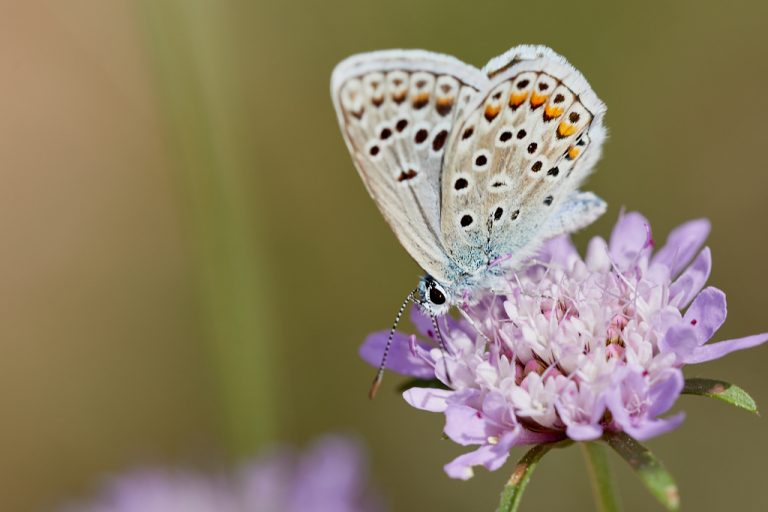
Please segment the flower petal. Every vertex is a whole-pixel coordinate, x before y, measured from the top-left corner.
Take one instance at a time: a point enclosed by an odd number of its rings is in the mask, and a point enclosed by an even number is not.
[[[432,319],[423,308],[417,304],[413,304],[410,313],[410,320],[415,327],[418,334],[435,342],[437,341],[434,331],[434,325]],[[460,329],[460,322],[449,315],[443,315],[436,318],[441,333],[452,331],[450,330]]]
[[[446,400],[453,395],[454,391],[434,388],[423,388],[415,387],[407,390],[403,393],[403,397],[409,405],[415,408],[431,412],[445,412],[447,407]]]
[[[705,362],[717,359],[735,351],[754,347],[762,344],[768,341],[768,333],[764,333],[755,335],[713,343],[696,348],[693,353],[684,359],[685,364],[693,364]]]
[[[620,269],[624,269],[629,265],[635,262],[641,252],[647,245],[649,237],[649,223],[647,219],[637,212],[630,212],[620,216],[620,217],[612,232],[609,242],[609,246],[610,254],[612,259]]]
[[[615,374],[616,384],[613,389],[609,391],[606,397],[606,403],[613,416],[614,423],[623,431],[635,438],[643,440],[660,434],[677,427],[683,420],[684,416],[680,414],[669,418],[655,418],[656,414],[668,410],[682,391],[684,383],[680,369],[670,369],[668,374],[663,374],[651,384],[641,366],[626,366]],[[637,407],[638,399],[640,403],[649,402],[647,409]]]
[[[422,379],[430,379],[435,377],[434,369],[420,357],[415,354],[410,347],[411,336],[396,331],[391,345],[387,360],[386,368],[401,374]],[[369,335],[359,349],[359,356],[369,364],[375,367],[379,366],[387,342],[389,331],[379,331]],[[419,342],[415,342],[427,349],[428,346]]]
[[[446,423],[444,429],[444,433],[455,442],[462,445],[472,445],[485,444],[489,436],[487,424],[482,413],[474,408],[464,405],[449,405],[445,411]]]
[[[417,304],[413,304],[410,310],[410,318],[411,322],[415,327],[417,332],[424,337],[429,338],[434,338],[432,319],[424,312],[422,307]]]
[[[587,249],[585,262],[589,270],[593,272],[604,272],[610,270],[610,259],[608,245],[602,237],[595,237],[590,240]]]
[[[570,381],[561,392],[556,402],[555,406],[561,421],[566,427],[566,432],[569,438],[579,441],[584,441],[596,439],[602,434],[602,428],[599,423],[605,412],[605,401],[602,393],[595,393],[593,388],[586,381],[579,386],[574,381]]]
[[[670,287],[669,291],[670,301],[680,309],[685,308],[703,287],[709,277],[712,264],[710,248],[705,247],[694,261]]]
[[[505,424],[509,425],[517,422],[511,405],[503,394],[498,392],[490,392],[483,398],[482,410],[484,415],[489,419],[499,425]]]
[[[578,253],[569,235],[560,235],[549,240],[543,245],[539,255],[539,259],[544,262],[554,263],[562,266],[567,267],[571,260],[579,257]]]
[[[669,235],[665,244],[656,254],[652,260],[652,266],[662,265],[668,268],[670,277],[674,277],[684,268],[685,268],[703,244],[707,237],[710,231],[710,222],[706,219],[697,219],[685,223],[674,229]]]
[[[684,386],[684,378],[681,370],[676,368],[667,370],[664,375],[659,376],[651,386],[649,393],[651,402],[648,409],[648,415],[653,418],[666,412],[672,407],[680,395]]]
[[[581,424],[572,424],[566,427],[566,432],[568,437],[576,441],[591,441],[600,438],[603,432],[603,428],[598,424],[593,425]]]
[[[516,444],[517,430],[505,433],[495,445],[487,444],[470,453],[463,454],[444,466],[444,469],[449,476],[456,479],[467,480],[474,475],[473,466],[481,465],[490,471],[496,470],[504,464],[508,458],[510,449]]]
[[[642,376],[642,369],[631,366],[626,366],[617,370],[612,377],[614,384],[610,387],[605,395],[605,403],[613,418],[614,422],[626,430],[626,426],[631,424],[631,420],[630,415],[624,402],[625,389],[629,390],[628,394],[632,394],[642,396],[645,384],[645,380]]]
[[[688,324],[678,324],[669,328],[659,343],[659,348],[661,352],[674,353],[678,362],[682,362],[693,353],[696,348],[700,345],[698,337],[694,327]]]
[[[708,287],[701,292],[694,300],[683,317],[684,320],[694,327],[697,336],[699,340],[699,345],[702,345],[711,338],[714,333],[724,322],[727,314],[726,299],[725,293],[718,289],[713,287]]]
[[[422,342],[415,336],[409,336],[409,349],[412,355],[428,366],[434,368],[434,361],[431,355],[431,347]]]
[[[661,435],[678,427],[685,420],[685,413],[682,412],[667,418],[651,420],[644,422],[638,426],[634,426],[630,425],[624,426],[624,431],[636,439],[642,441]]]

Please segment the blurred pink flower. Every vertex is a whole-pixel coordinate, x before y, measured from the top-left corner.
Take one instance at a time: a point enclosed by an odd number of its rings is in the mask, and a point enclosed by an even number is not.
[[[317,512],[380,512],[384,510],[367,483],[365,463],[360,446],[349,439],[338,436],[330,436],[317,441],[303,456],[284,449],[274,450],[272,454],[252,461],[231,474],[208,475],[194,472],[159,469],[136,471],[113,479],[91,503],[64,508],[66,512],[302,512],[310,509]]]
[[[714,287],[703,288],[711,270],[710,249],[701,248],[711,228],[706,220],[693,220],[673,230],[664,246],[654,253],[649,222],[637,212],[621,215],[607,244],[601,237],[592,239],[582,259],[566,236],[547,241],[538,258],[506,280],[506,289],[462,308],[471,320],[443,317],[439,321],[447,352],[437,349],[430,319],[415,307],[411,317],[421,337],[396,334],[388,368],[422,380],[438,379],[442,387],[411,387],[403,396],[412,407],[445,414],[445,434],[460,445],[480,445],[475,451],[460,456],[444,467],[450,477],[466,479],[473,475],[473,466],[480,465],[494,471],[506,461],[511,446],[568,439],[579,441],[597,440],[605,430],[623,431],[641,441],[668,431],[683,422],[683,413],[666,416],[684,387],[682,366],[719,358],[731,352],[767,342],[768,333],[707,344],[726,317],[725,294]],[[378,366],[388,332],[370,334],[359,351],[367,362]]]

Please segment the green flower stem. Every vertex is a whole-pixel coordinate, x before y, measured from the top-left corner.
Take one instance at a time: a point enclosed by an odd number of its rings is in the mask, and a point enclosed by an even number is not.
[[[206,330],[206,341],[223,410],[225,434],[232,454],[244,456],[254,452],[264,442],[272,438],[277,428],[274,399],[275,378],[273,368],[275,327],[270,313],[268,265],[258,247],[263,228],[258,220],[268,217],[260,212],[258,200],[246,193],[255,189],[247,180],[258,167],[248,135],[241,99],[240,59],[251,54],[239,50],[230,33],[229,9],[223,4],[201,0],[144,0],[138,3],[138,10],[156,77],[163,109],[176,151],[176,162],[186,198],[186,214],[199,282],[202,324]]]
[[[621,510],[619,498],[610,470],[607,455],[606,447],[597,442],[586,442],[581,444],[582,450],[586,461],[597,506],[598,512],[617,512]]]
[[[570,445],[572,441],[562,441],[557,443],[549,443],[537,445],[530,449],[520,460],[517,464],[510,478],[501,493],[500,502],[497,512],[513,512],[517,511],[522,499],[522,496],[529,481],[532,473],[541,459],[553,448],[562,448]]]

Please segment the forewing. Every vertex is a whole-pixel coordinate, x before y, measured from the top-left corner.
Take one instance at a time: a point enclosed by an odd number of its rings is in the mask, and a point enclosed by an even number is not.
[[[517,255],[525,255],[550,232],[550,219],[560,212],[585,212],[585,217],[553,224],[569,229],[584,225],[599,209],[573,208],[577,188],[591,170],[599,155],[605,134],[602,122],[605,108],[581,74],[558,55],[544,47],[525,46],[516,48],[493,60],[484,69],[492,81],[457,125],[448,144],[442,186],[441,223],[442,241],[450,256],[466,271],[472,273],[498,259]]]
[[[440,178],[445,148],[456,121],[490,80],[484,73],[451,57],[418,50],[393,50],[353,56],[338,65],[332,75],[332,95],[341,129],[355,164],[370,194],[402,244],[422,268],[439,280],[445,282],[450,264],[440,240]]]

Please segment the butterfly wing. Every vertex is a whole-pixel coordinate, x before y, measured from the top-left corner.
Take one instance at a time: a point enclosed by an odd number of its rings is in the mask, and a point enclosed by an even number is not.
[[[500,258],[520,260],[509,255],[524,257],[546,237],[577,229],[591,222],[604,211],[605,205],[594,195],[582,196],[576,191],[597,161],[605,135],[602,120],[605,109],[582,75],[560,56],[545,47],[521,46],[493,60],[483,69],[492,80],[457,125],[448,144],[442,184],[441,222],[442,243],[453,260],[468,273],[474,273]]]
[[[332,75],[332,96],[343,135],[359,173],[376,204],[404,247],[422,268],[442,282],[448,282],[451,263],[442,246],[440,238],[440,178],[445,147],[456,121],[490,80],[484,73],[451,57],[418,50],[389,50],[357,55],[349,58],[338,65]]]
[[[545,240],[562,234],[571,233],[579,230],[589,225],[599,218],[605,212],[607,205],[603,200],[591,192],[574,192],[564,201],[562,206],[554,213],[550,216],[546,222],[541,228],[541,240]]]

